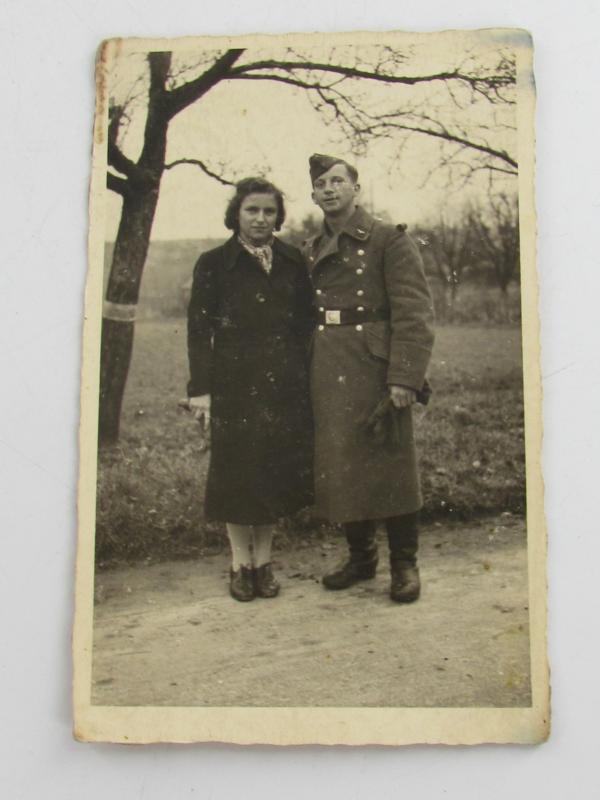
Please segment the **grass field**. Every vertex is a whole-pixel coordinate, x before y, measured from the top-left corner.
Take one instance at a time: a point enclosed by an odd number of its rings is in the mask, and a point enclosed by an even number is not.
[[[99,454],[96,542],[99,562],[186,556],[220,548],[223,540],[220,526],[202,522],[202,497],[208,459],[197,425],[176,404],[184,396],[187,377],[185,322],[181,320],[137,323],[133,357],[123,408],[120,445]],[[462,519],[505,511],[523,514],[525,498],[523,409],[520,332],[519,327],[440,326],[429,375],[435,393],[427,409],[417,411],[417,428],[426,516]],[[306,515],[293,523],[308,532],[313,526]]]

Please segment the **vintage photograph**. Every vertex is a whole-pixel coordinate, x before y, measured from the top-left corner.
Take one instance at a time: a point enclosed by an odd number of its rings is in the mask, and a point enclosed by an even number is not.
[[[161,40],[108,40],[98,50],[82,394],[81,463],[74,664],[75,732],[79,739],[113,741],[216,741],[288,743],[539,742],[549,734],[548,679],[545,645],[545,533],[540,462],[541,435],[534,194],[534,90],[531,37],[520,29],[428,33],[381,33]]]

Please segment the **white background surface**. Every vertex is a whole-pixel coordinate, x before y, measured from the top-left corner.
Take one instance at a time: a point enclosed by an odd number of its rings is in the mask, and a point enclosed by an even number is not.
[[[91,2],[3,0],[0,16],[2,74],[0,292],[0,376],[0,521],[3,545],[0,559],[0,793],[7,798],[223,798],[437,798],[599,797],[597,717],[600,704],[598,645],[600,534],[597,513],[600,454],[598,414],[600,403],[598,298],[600,289],[598,242],[600,191],[599,146],[600,8],[595,0],[483,3],[473,0],[456,3],[304,0],[300,3],[109,0]],[[223,745],[123,747],[74,743],[71,737],[70,678],[70,636],[74,559],[80,342],[85,272],[86,210],[93,111],[93,61],[98,41],[109,36],[382,29],[432,30],[444,27],[524,26],[534,33],[538,95],[538,208],[545,436],[544,465],[550,549],[550,651],[553,691],[553,731],[549,743],[538,747],[414,748],[237,748]]]

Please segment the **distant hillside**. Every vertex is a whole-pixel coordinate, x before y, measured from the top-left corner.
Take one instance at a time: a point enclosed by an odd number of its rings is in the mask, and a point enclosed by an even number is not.
[[[194,266],[200,254],[221,244],[225,239],[187,239],[185,240],[161,241],[151,242],[142,280],[139,304],[139,316],[143,318],[163,316],[179,316],[185,313],[188,293],[186,286],[191,278]],[[104,280],[106,286],[114,245],[113,241],[105,244],[105,257]]]

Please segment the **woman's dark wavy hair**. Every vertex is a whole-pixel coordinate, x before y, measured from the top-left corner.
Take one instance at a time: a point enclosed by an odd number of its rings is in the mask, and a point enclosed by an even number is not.
[[[229,202],[225,214],[225,225],[227,229],[232,230],[236,233],[239,233],[239,213],[241,205],[244,199],[251,194],[255,193],[264,194],[269,194],[275,197],[277,208],[277,216],[275,226],[275,230],[279,231],[285,219],[285,209],[283,195],[282,191],[272,183],[260,177],[250,177],[240,180],[236,185],[236,190],[234,195]]]

